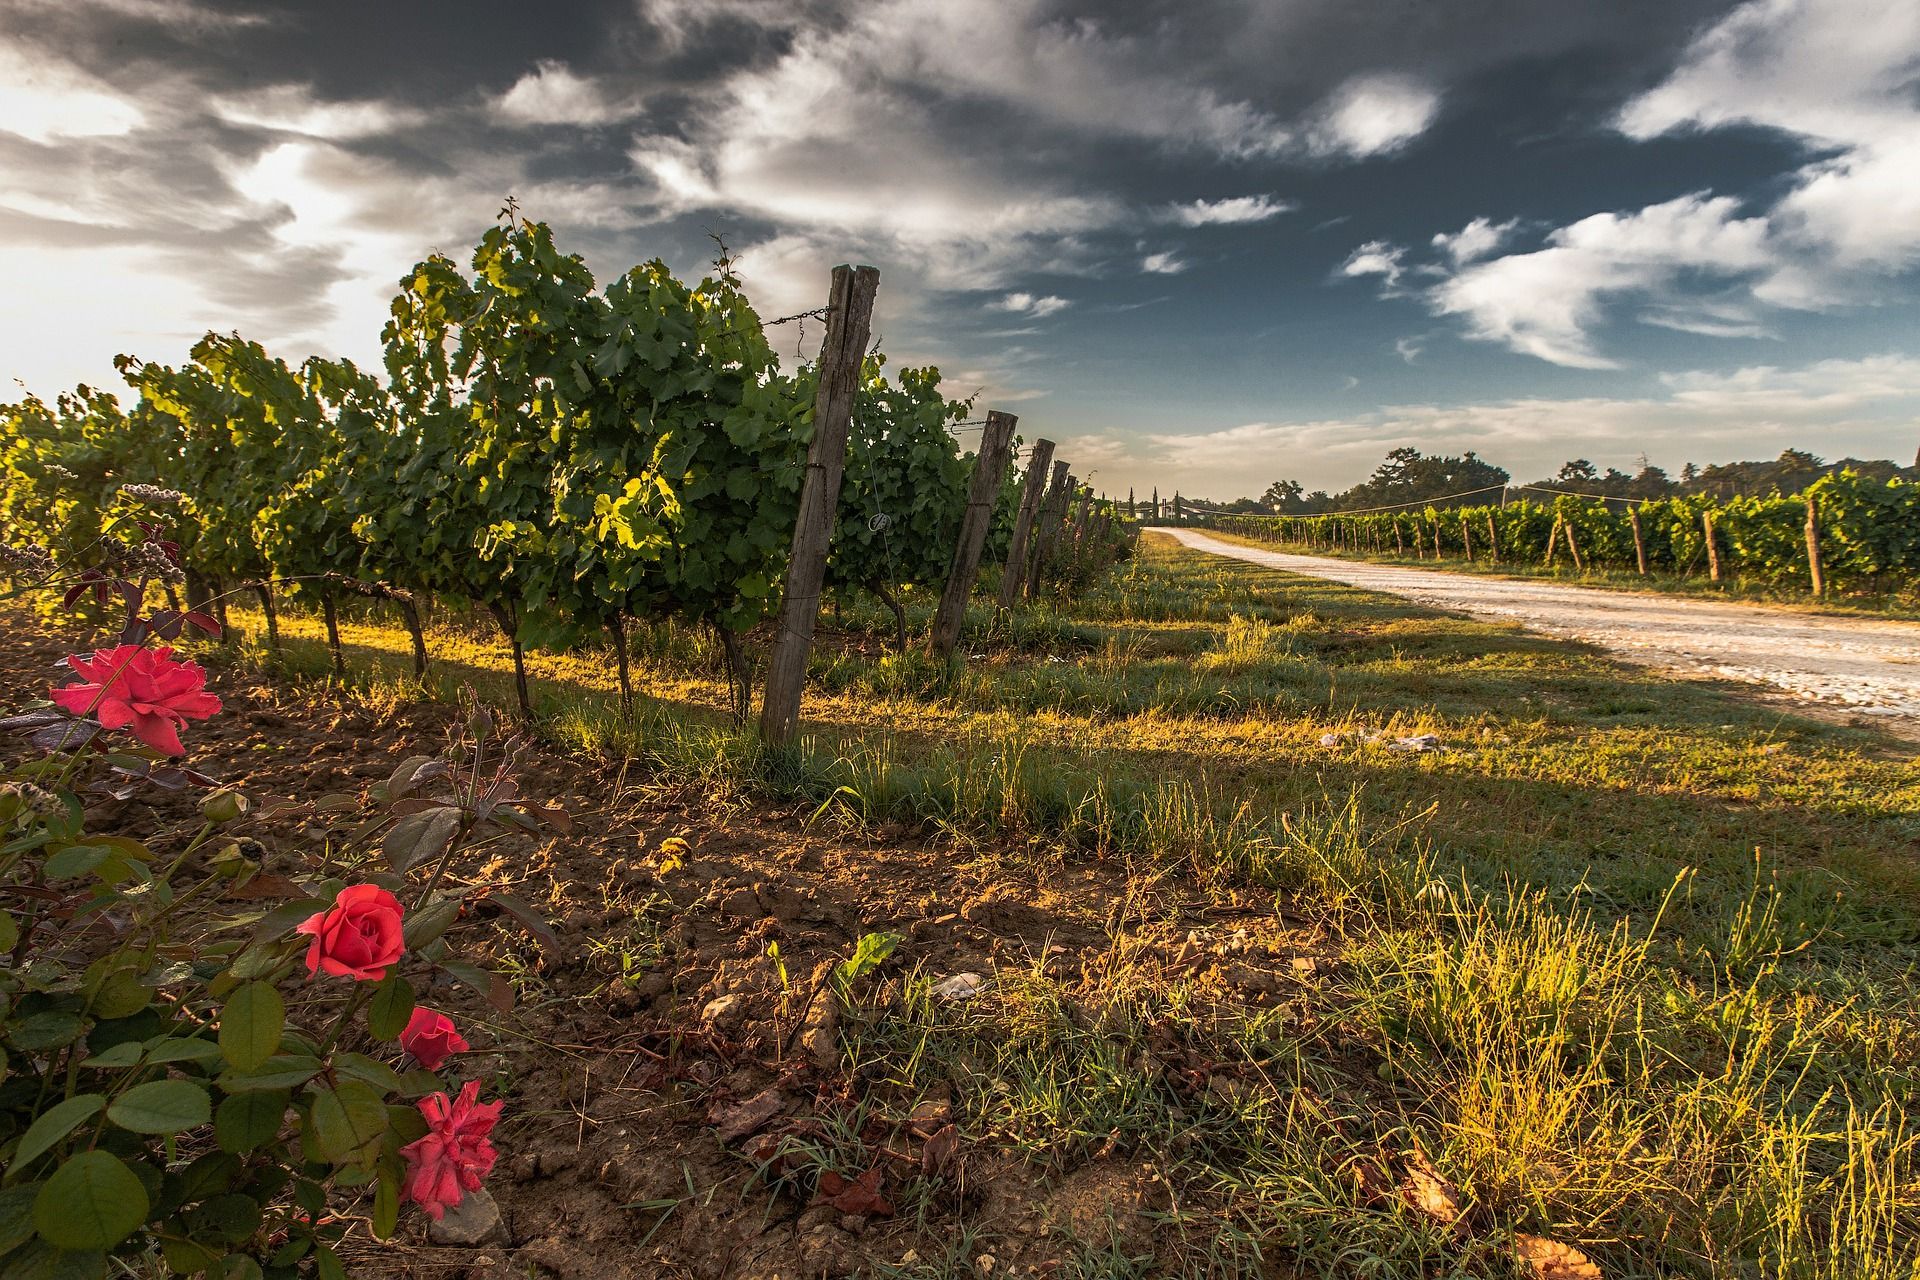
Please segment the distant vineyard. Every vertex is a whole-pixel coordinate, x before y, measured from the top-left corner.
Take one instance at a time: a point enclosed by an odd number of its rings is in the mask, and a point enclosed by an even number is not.
[[[422,598],[466,599],[490,614],[514,646],[564,647],[595,636],[622,636],[628,618],[673,618],[714,627],[741,682],[747,666],[735,639],[778,607],[811,435],[818,366],[780,367],[763,324],[726,264],[692,287],[654,260],[598,289],[581,258],[557,250],[548,227],[509,216],[482,239],[467,270],[436,254],[404,277],[383,333],[384,370],[315,357],[295,366],[236,335],[208,334],[177,369],[124,356],[117,363],[136,396],[130,406],[97,388],[0,406],[0,513],[9,541],[36,540],[64,562],[99,543],[110,519],[127,517],[124,485],[151,485],[184,495],[168,536],[179,538],[190,606],[216,612],[233,590],[255,592],[272,625],[276,591],[319,602],[334,636],[336,601],[344,592],[392,600],[407,621],[423,669]],[[955,438],[972,405],[941,397],[937,369],[904,369],[890,382],[881,355],[867,354],[861,372],[827,571],[829,588],[870,590],[898,607],[898,593],[942,582],[952,559],[974,465]],[[1124,551],[1127,531],[1111,509],[1088,521],[1084,502],[1070,554],[1049,567],[1049,585],[1076,582]],[[986,554],[1004,557],[1021,489],[1007,473]]]
[[[1262,541],[1343,553],[1423,559],[1446,558],[1682,575],[1827,591],[1898,591],[1920,580],[1920,485],[1896,479],[1883,482],[1846,472],[1822,478],[1799,495],[1716,499],[1699,495],[1629,502],[1564,495],[1550,501],[1306,516],[1214,515],[1200,521],[1223,531]]]

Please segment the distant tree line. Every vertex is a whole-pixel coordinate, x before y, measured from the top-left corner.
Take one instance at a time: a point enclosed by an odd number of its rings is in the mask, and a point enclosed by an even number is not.
[[[1603,471],[1588,459],[1570,459],[1551,477],[1516,485],[1508,471],[1468,451],[1459,456],[1429,455],[1405,446],[1392,450],[1366,480],[1342,492],[1307,491],[1298,480],[1284,479],[1271,483],[1263,493],[1222,502],[1188,497],[1180,500],[1181,512],[1155,498],[1128,504],[1143,519],[1174,517],[1201,512],[1291,515],[1355,512],[1406,504],[1483,505],[1502,487],[1520,491],[1545,491],[1633,499],[1702,496],[1728,500],[1738,497],[1799,494],[1823,477],[1849,471],[1869,480],[1920,479],[1920,457],[1913,468],[1903,468],[1893,461],[1845,458],[1831,463],[1803,450],[1788,449],[1772,460],[1732,462],[1701,467],[1689,461],[1675,476],[1643,459],[1634,473],[1611,467]]]

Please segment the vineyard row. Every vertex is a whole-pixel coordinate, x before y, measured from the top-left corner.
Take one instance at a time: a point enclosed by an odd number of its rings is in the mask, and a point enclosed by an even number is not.
[[[426,670],[421,598],[466,600],[490,614],[513,649],[525,712],[524,647],[565,648],[602,635],[614,638],[625,693],[627,620],[672,618],[713,628],[727,657],[743,718],[752,667],[740,637],[783,606],[817,610],[819,594],[865,590],[888,604],[905,647],[903,593],[947,587],[934,647],[950,657],[978,565],[1003,563],[1001,599],[1073,588],[1128,550],[1131,529],[1039,441],[1016,477],[1012,416],[989,414],[976,455],[963,454],[955,434],[974,406],[942,396],[937,368],[905,368],[889,379],[884,356],[865,349],[876,272],[839,269],[821,359],[784,370],[726,258],[695,287],[653,260],[598,288],[580,257],[556,249],[549,227],[506,213],[475,249],[469,271],[436,254],[404,276],[382,334],[383,370],[317,357],[292,365],[237,335],[207,334],[178,368],[119,357],[133,402],[85,385],[48,403],[35,396],[0,407],[0,511],[9,543],[38,542],[57,566],[110,546],[159,547],[159,533],[124,543],[124,532],[168,502],[164,556],[183,566],[187,608],[221,615],[232,592],[254,592],[277,644],[276,591],[320,604],[338,667],[337,599],[348,592],[392,601],[412,634],[416,670]],[[170,576],[148,551],[148,564],[121,567],[136,581]],[[785,619],[775,633],[812,632],[812,616]],[[868,279],[864,302],[841,287],[856,276]]]
[[[1872,592],[1903,589],[1920,578],[1920,485],[1897,479],[1879,482],[1848,471],[1824,477],[1800,494],[1718,499],[1696,495],[1618,503],[1563,494],[1549,503],[1530,501],[1372,513],[1299,516],[1203,515],[1197,522],[1253,540],[1339,553],[1551,565],[1557,560],[1576,569],[1617,568],[1641,574],[1707,575],[1712,581],[1746,581],[1773,586],[1804,586],[1817,596],[1830,590]]]

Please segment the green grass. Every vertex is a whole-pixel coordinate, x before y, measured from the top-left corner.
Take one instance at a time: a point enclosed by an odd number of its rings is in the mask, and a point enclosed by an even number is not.
[[[1071,1275],[1511,1275],[1514,1232],[1578,1242],[1612,1276],[1920,1277],[1920,973],[1920,764],[1910,743],[1796,717],[1716,688],[1622,666],[1585,647],[1145,540],[1140,554],[1075,603],[971,619],[970,660],[953,673],[916,654],[872,656],[890,620],[858,604],[843,619],[853,642],[816,653],[800,750],[771,756],[727,720],[717,658],[701,636],[659,626],[636,648],[641,706],[619,715],[609,659],[594,651],[532,658],[538,708],[548,735],[723,794],[777,796],[849,823],[910,821],[991,877],[1032,880],[1093,856],[1118,861],[1135,884],[1124,901],[1080,904],[1113,941],[1073,969],[1002,967],[988,996],[960,1004],[931,999],[926,974],[867,987],[847,1016],[849,1063],[879,1100],[950,1090],[971,1142],[1001,1148],[1062,1179],[1122,1157],[1158,1176],[1147,1231],[1073,1242]],[[1174,962],[1186,929],[1175,901],[1257,906],[1241,917],[1281,981],[1261,1000],[1223,984],[1222,967]],[[496,702],[511,698],[504,650],[455,616],[433,634],[435,695],[471,681]],[[413,696],[404,635],[373,620],[346,626],[355,695],[375,703]],[[1405,1209],[1391,1187],[1414,1148],[1463,1188],[1472,1210],[1459,1232]],[[284,668],[323,678],[317,623],[289,616]],[[1411,733],[1437,734],[1442,751],[1401,754],[1388,744]],[[1304,975],[1285,965],[1290,949],[1319,957]],[[931,1257],[898,1275],[945,1274]]]

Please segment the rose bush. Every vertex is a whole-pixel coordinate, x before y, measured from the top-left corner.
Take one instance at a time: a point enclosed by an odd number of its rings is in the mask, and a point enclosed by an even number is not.
[[[445,758],[410,757],[363,802],[344,797],[262,806],[182,763],[180,730],[221,710],[199,667],[151,641],[214,625],[205,615],[143,608],[149,579],[120,577],[117,566],[157,563],[171,546],[143,525],[144,553],[109,552],[107,571],[69,577],[125,603],[119,645],[68,659],[73,680],[0,727],[17,735],[0,787],[0,1275],[76,1277],[162,1273],[243,1278],[339,1277],[347,1209],[367,1216],[376,1236],[392,1234],[408,1201],[436,1218],[480,1186],[496,1156],[489,1136],[502,1110],[469,1079],[454,1093],[436,1072],[469,1047],[449,1017],[417,1006],[415,983],[436,977],[466,983],[500,1003],[505,985],[454,951],[446,935],[459,918],[464,892],[443,885],[448,862],[475,836],[503,825],[564,827],[565,813],[514,798],[519,743],[491,744],[492,718],[476,710]],[[209,788],[192,828],[129,834],[97,831],[88,804],[192,786]],[[309,874],[269,874],[243,824],[272,818],[327,827],[328,865]],[[38,585],[65,587],[55,566]],[[125,729],[134,744],[106,750]]]

